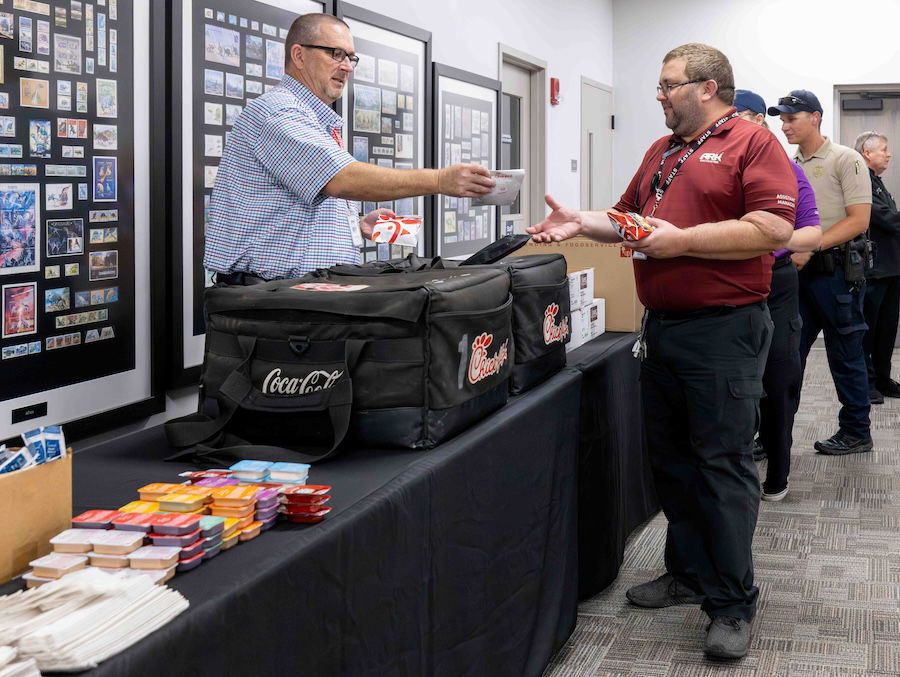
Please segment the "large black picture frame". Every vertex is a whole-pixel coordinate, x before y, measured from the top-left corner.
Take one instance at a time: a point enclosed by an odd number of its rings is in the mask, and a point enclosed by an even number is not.
[[[199,379],[204,343],[201,279],[205,284],[205,271],[196,262],[202,255],[202,236],[197,233],[202,226],[203,204],[196,204],[197,188],[204,181],[204,166],[191,151],[197,142],[191,117],[204,100],[204,84],[201,79],[192,89],[184,74],[204,71],[204,61],[196,62],[196,26],[186,20],[200,10],[212,9],[214,15],[212,21],[217,23],[216,14],[220,11],[226,12],[226,21],[220,25],[242,34],[240,72],[244,73],[246,58],[243,38],[247,27],[227,23],[232,14],[239,19],[264,19],[256,12],[291,13],[291,21],[299,15],[319,8],[325,14],[334,14],[334,0],[174,0],[169,23],[172,44],[170,65],[171,91],[169,111],[171,119],[171,182],[170,189],[172,216],[169,243],[170,275],[167,281],[168,314],[166,324],[170,328],[168,341],[169,361],[168,382],[171,387],[182,387],[196,383]],[[185,54],[186,44],[191,44],[192,54]],[[276,84],[275,80],[263,78],[266,84]],[[223,71],[225,66],[212,65]],[[209,20],[201,15],[200,22]]]
[[[355,89],[360,66],[356,70],[342,97],[336,103],[336,111],[345,118],[344,137],[348,152],[354,153],[354,136],[369,136],[369,144],[375,142],[379,148],[393,148],[395,154],[382,157],[395,163],[402,159],[402,165],[412,164],[412,168],[429,168],[433,166],[432,143],[432,117],[429,110],[432,98],[432,35],[429,31],[348,3],[337,0],[335,4],[335,15],[349,24],[357,52],[366,55],[373,43],[378,47],[380,33],[386,37],[396,36],[400,42],[421,43],[421,72],[414,74],[416,81],[412,95],[417,102],[413,109],[406,109],[406,114],[414,116],[413,135],[417,137],[413,161],[407,164],[407,158],[399,158],[398,144],[393,145],[377,143],[382,134],[373,132],[356,132],[351,103],[355,104]],[[432,213],[432,195],[387,203],[359,203],[362,215],[378,206],[390,207],[401,216],[423,216],[423,231],[420,235],[417,254],[431,256],[434,248]],[[383,52],[368,55],[375,60],[379,72],[369,88],[391,92],[398,98],[411,96],[398,85],[383,84],[378,59],[394,50],[394,59],[405,49],[382,43]],[[413,249],[384,244],[378,245],[366,241],[362,249],[362,260],[393,258],[406,254]],[[402,122],[404,113],[398,104],[394,113],[384,112],[383,101],[379,116],[380,124],[384,124],[383,117],[399,116],[392,124],[401,123],[401,127],[386,134],[396,139],[401,134],[407,134]],[[407,214],[409,204],[420,204],[419,214]],[[398,68],[405,65],[397,59]],[[380,159],[369,155],[370,161]],[[400,69],[400,82],[404,74]]]
[[[93,57],[96,63],[71,76],[72,108],[62,108],[59,88],[51,87],[50,95],[57,105],[31,117],[57,116],[87,117],[90,132],[92,112],[75,110],[75,81],[88,81],[89,100],[93,103],[98,77],[117,80],[119,116],[109,122],[118,126],[132,115],[130,127],[118,130],[119,144],[110,151],[100,151],[87,140],[83,156],[90,169],[90,158],[105,154],[118,158],[117,166],[131,169],[116,177],[117,192],[133,210],[133,219],[109,224],[117,228],[117,246],[133,248],[124,259],[133,261],[133,268],[116,271],[134,305],[129,329],[133,338],[126,347],[103,339],[93,346],[74,344],[57,353],[68,353],[70,364],[61,368],[76,370],[78,375],[63,385],[0,400],[0,440],[16,441],[15,436],[39,425],[63,423],[68,440],[76,440],[165,410],[165,288],[157,282],[166,278],[166,227],[168,211],[165,201],[153,198],[165,192],[167,170],[165,153],[152,153],[151,149],[165,146],[167,138],[167,116],[168,4],[157,0],[121,0],[115,5],[96,5],[92,8],[98,48],[91,51],[83,33],[89,21],[86,4],[81,19],[71,14],[66,24],[55,9],[47,19],[58,33],[82,36],[85,57]],[[133,363],[120,371],[91,373],[91,364],[102,364],[104,352],[124,350],[133,352]],[[96,202],[97,194],[87,203],[90,210],[117,208],[117,204]],[[84,250],[88,253],[89,218],[84,221]],[[75,146],[77,141],[58,140],[59,124],[52,143]],[[10,69],[6,72],[18,89],[19,76]],[[58,262],[41,257],[41,267]],[[23,362],[43,355],[31,355],[12,362]],[[50,4],[69,10],[70,2]],[[105,44],[115,44],[117,49],[106,52]],[[107,30],[102,42],[98,39],[102,27]],[[78,261],[82,268],[88,267],[88,260]],[[120,67],[114,70],[114,53]],[[127,31],[123,20],[132,22]],[[134,143],[128,139],[132,128]]]
[[[439,63],[433,63],[432,131],[434,167],[442,168],[459,161],[486,165],[490,169],[498,169],[500,154],[499,119],[502,85],[500,81]],[[493,206],[468,207],[471,200],[436,195],[432,201],[432,214],[435,254],[445,258],[466,257],[495,241],[499,235],[500,208]],[[451,130],[457,125],[449,108],[462,108],[462,120],[466,119],[465,112],[469,112],[470,130],[474,129],[473,117],[478,114],[490,113],[488,129],[479,124],[479,148],[487,137],[489,152],[480,152],[475,156],[474,131],[468,131],[468,149],[463,141],[460,159],[447,157],[447,147],[453,145],[460,137],[452,132],[448,135],[446,114],[450,113]],[[458,225],[454,240],[450,243],[444,218],[446,213],[454,214],[454,225]],[[488,218],[488,223],[480,222],[483,216]],[[464,214],[467,219],[457,219]]]

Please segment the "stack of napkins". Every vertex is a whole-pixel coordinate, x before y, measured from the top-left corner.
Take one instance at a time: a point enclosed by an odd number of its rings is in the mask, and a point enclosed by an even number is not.
[[[41,674],[34,659],[30,658],[23,660],[18,659],[17,650],[10,646],[0,646],[0,677],[40,677]]]
[[[78,671],[92,668],[140,640],[168,622],[188,607],[188,601],[178,593],[165,586],[156,585],[149,576],[112,574],[90,567],[73,573],[61,579],[36,588],[0,597],[0,634],[22,661],[34,660],[41,671]],[[0,647],[0,659],[11,652],[7,648]]]

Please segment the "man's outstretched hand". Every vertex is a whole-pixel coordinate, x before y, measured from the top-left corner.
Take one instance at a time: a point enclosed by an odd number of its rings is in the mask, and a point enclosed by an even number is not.
[[[528,233],[532,234],[534,242],[554,242],[564,240],[581,234],[583,227],[580,211],[565,207],[555,201],[549,194],[544,196],[546,204],[550,207],[551,211],[543,221],[526,229]]]

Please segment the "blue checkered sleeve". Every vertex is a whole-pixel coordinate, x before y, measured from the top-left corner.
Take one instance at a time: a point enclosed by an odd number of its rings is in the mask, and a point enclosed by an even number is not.
[[[334,139],[324,132],[316,119],[304,114],[295,106],[277,111],[267,119],[262,126],[253,150],[258,161],[286,188],[296,195],[307,205],[315,205],[327,197],[320,191],[343,168],[356,160],[336,144]]]

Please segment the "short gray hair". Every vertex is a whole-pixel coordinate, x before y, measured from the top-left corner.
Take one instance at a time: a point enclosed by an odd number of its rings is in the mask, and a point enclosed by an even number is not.
[[[310,44],[317,41],[321,25],[325,24],[338,25],[349,27],[343,20],[328,14],[318,13],[309,13],[298,17],[292,24],[285,41],[285,68],[291,65],[291,47],[295,44]]]
[[[888,140],[885,135],[875,131],[866,131],[856,137],[854,144],[854,148],[861,156],[864,150],[874,150],[878,141],[882,141],[887,145]]]

